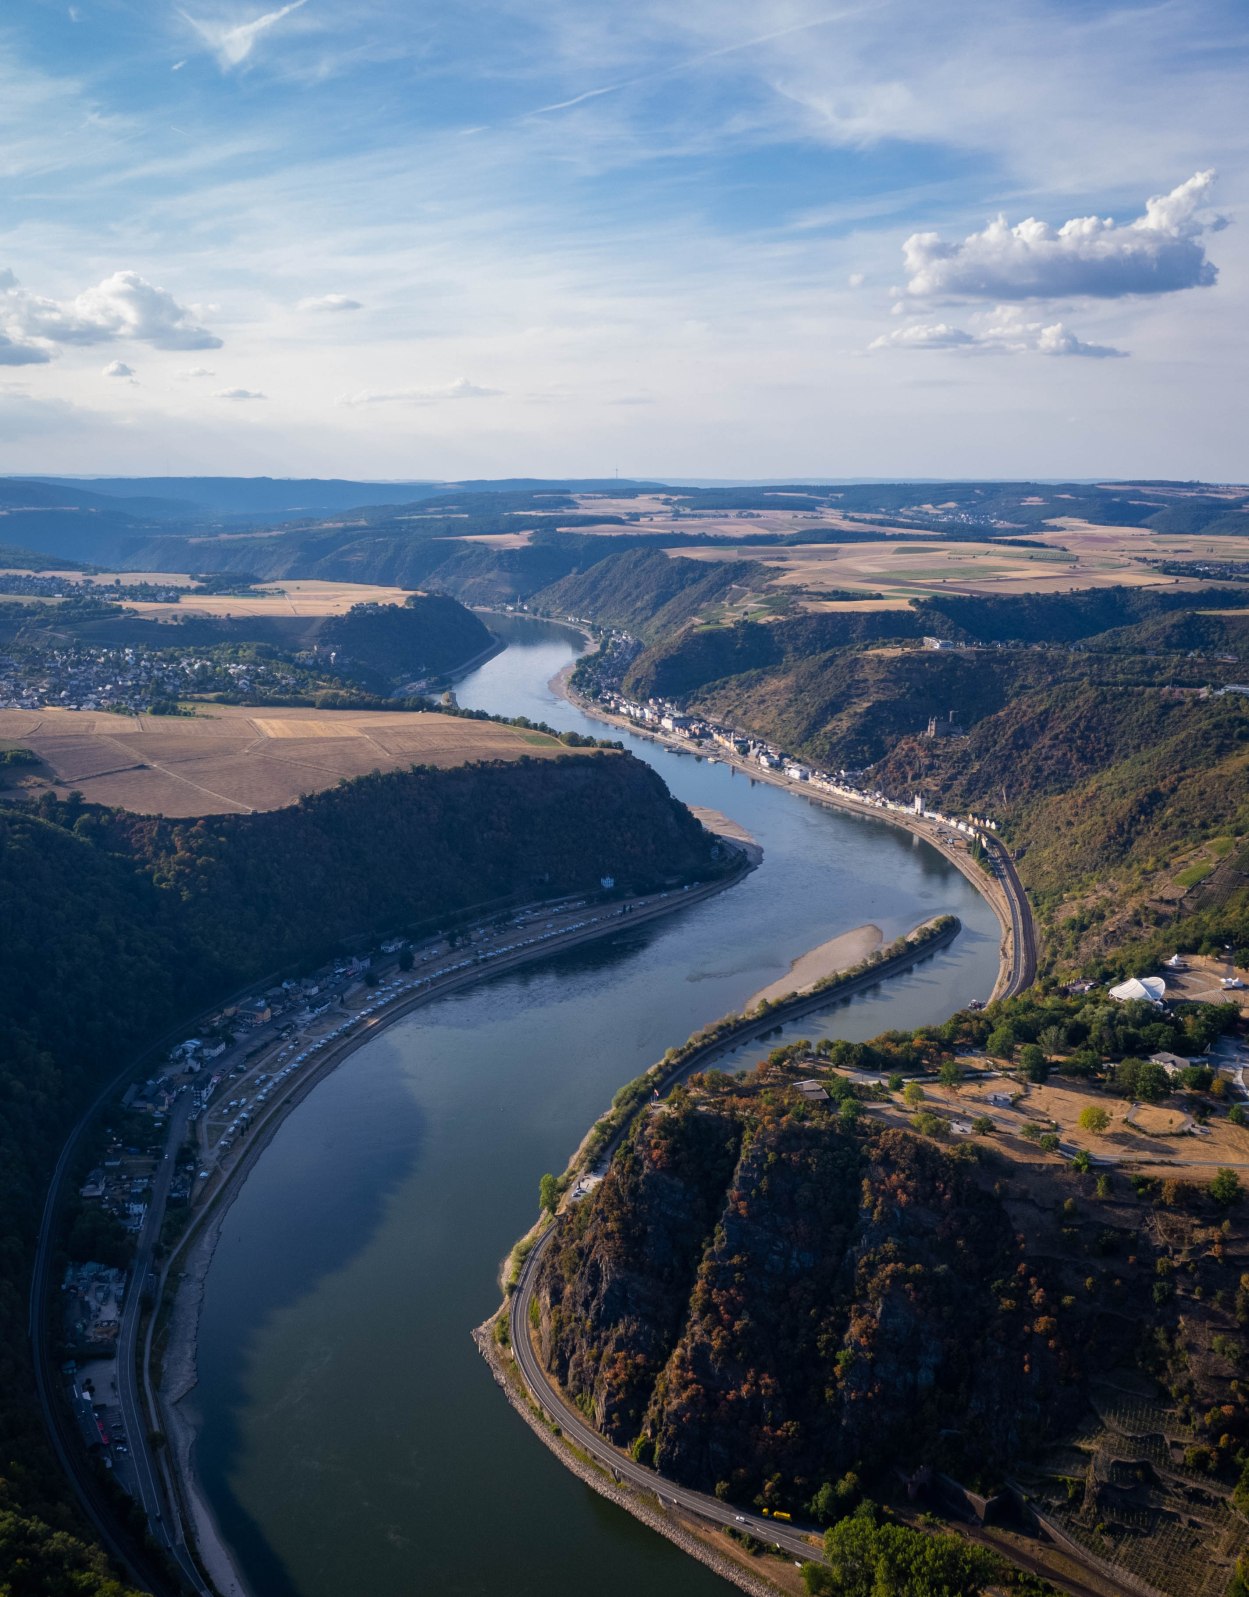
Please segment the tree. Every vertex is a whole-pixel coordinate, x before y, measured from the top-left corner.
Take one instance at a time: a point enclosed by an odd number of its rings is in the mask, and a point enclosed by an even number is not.
[[[1115,1067],[1114,1082],[1116,1090],[1124,1096],[1150,1103],[1159,1101],[1170,1092],[1170,1083],[1166,1070],[1160,1064],[1134,1057],[1126,1057]]]
[[[931,1535],[892,1523],[876,1524],[873,1506],[866,1502],[824,1534],[826,1566],[813,1566],[819,1575],[803,1575],[809,1592],[835,1594],[839,1597],[900,1597],[903,1593],[926,1597],[976,1597],[989,1582],[1001,1577],[1002,1564],[994,1554],[949,1532]]]
[[[539,1186],[540,1209],[553,1215],[559,1202],[560,1188],[558,1179],[554,1174],[546,1173],[541,1177]]]
[[[1220,1207],[1230,1207],[1238,1201],[1241,1195],[1241,1186],[1240,1179],[1232,1169],[1220,1166],[1210,1186],[1210,1196]]]
[[[1019,1052],[1019,1064],[1028,1080],[1034,1083],[1042,1083],[1047,1079],[1050,1070],[1049,1061],[1041,1048],[1033,1042],[1023,1045]]]
[[[922,1086],[916,1081],[912,1080],[907,1083],[903,1091],[903,1098],[908,1107],[916,1108],[924,1101],[924,1094]]]
[[[941,1065],[938,1072],[938,1079],[942,1086],[954,1091],[958,1090],[961,1074],[957,1061],[948,1058]]]
[[[1078,1120],[1080,1128],[1095,1135],[1102,1135],[1110,1125],[1110,1116],[1108,1111],[1100,1106],[1090,1104],[1081,1110]]]
[[[995,1123],[990,1116],[982,1115],[974,1118],[971,1123],[971,1130],[977,1135],[993,1135],[996,1129]]]
[[[895,1093],[900,1092],[903,1088],[904,1083],[903,1078],[899,1073],[893,1072],[888,1076],[887,1083],[888,1088],[891,1093]]]
[[[989,1035],[985,1043],[986,1051],[991,1055],[1009,1060],[1013,1057],[1015,1045],[1015,1035],[1010,1025],[1003,1024],[996,1027]]]
[[[1238,1126],[1244,1126],[1249,1120],[1243,1105],[1237,1103],[1232,1106],[1228,1112],[1228,1121]]]
[[[1079,1150],[1073,1158],[1072,1167],[1078,1174],[1087,1174],[1091,1169],[1091,1159],[1086,1150]]]
[[[1067,1029],[1064,1025],[1052,1024],[1043,1029],[1040,1033],[1037,1040],[1039,1045],[1046,1055],[1051,1057],[1062,1053],[1067,1045]]]
[[[414,954],[410,945],[406,944],[401,948],[398,957],[398,969],[403,972],[410,972],[414,966]]]

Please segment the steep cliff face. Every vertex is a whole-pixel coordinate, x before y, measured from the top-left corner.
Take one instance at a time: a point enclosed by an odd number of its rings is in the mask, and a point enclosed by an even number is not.
[[[991,1476],[1079,1418],[1087,1369],[1130,1355],[1137,1329],[1125,1314],[1102,1316],[1074,1302],[1075,1274],[1104,1268],[1081,1257],[1057,1261],[1054,1206],[1044,1205],[1027,1243],[976,1154],[946,1151],[904,1130],[844,1127],[836,1116],[730,1098],[657,1110],[644,1122],[542,1268],[540,1349],[548,1365],[608,1436],[637,1446],[666,1476],[743,1501],[760,1492],[793,1503],[846,1472],[936,1461],[971,1478]]]
[[[633,1143],[619,1154],[596,1201],[576,1210],[562,1247],[547,1260],[539,1287],[539,1337],[543,1359],[604,1433],[623,1444],[636,1437],[654,1383],[672,1352],[705,1243],[737,1159],[741,1128],[731,1116],[709,1114],[656,1119],[647,1138]]]

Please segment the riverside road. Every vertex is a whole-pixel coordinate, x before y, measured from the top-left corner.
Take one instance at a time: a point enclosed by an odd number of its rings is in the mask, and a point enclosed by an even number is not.
[[[654,1496],[663,1508],[675,1508],[718,1527],[747,1533],[803,1562],[820,1558],[819,1532],[781,1523],[725,1504],[715,1497],[676,1485],[608,1443],[551,1384],[531,1344],[529,1315],[538,1266],[561,1226],[557,1220],[542,1236],[527,1258],[509,1306],[509,1331],[516,1362],[531,1398],[576,1446],[609,1471],[615,1479]]]

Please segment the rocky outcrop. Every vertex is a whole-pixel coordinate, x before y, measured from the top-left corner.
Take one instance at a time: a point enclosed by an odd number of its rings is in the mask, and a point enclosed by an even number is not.
[[[1072,1309],[1069,1275],[1041,1246],[1028,1249],[973,1150],[947,1151],[906,1131],[845,1126],[833,1115],[729,1098],[721,1104],[685,1101],[647,1116],[542,1267],[538,1343],[547,1366],[602,1431],[680,1482],[742,1501],[774,1489],[792,1503],[845,1473],[933,1460],[962,1478],[986,1478],[1077,1417],[1083,1404],[1081,1372],[1095,1347],[1110,1360],[1131,1344],[1131,1327]],[[1033,1243],[1048,1241],[1045,1221]]]

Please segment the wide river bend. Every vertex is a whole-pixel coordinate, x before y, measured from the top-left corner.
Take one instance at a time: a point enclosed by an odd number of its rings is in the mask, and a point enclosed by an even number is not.
[[[882,822],[839,814],[714,762],[620,734],[682,800],[728,814],[763,844],[764,863],[740,885],[674,916],[420,1008],[353,1054],[289,1115],[228,1212],[208,1276],[198,1342],[197,1451],[201,1485],[255,1597],[573,1597],[586,1588],[597,1597],[708,1597],[733,1589],[568,1474],[499,1395],[468,1334],[498,1304],[497,1263],[535,1216],[538,1176],[558,1170],[617,1088],[704,1023],[740,1006],[808,949],[870,921],[890,939],[937,913],[957,913],[965,928],[949,950],[871,993],[795,1023],[782,1035],[863,1037],[941,1019],[973,997],[987,998],[998,970],[999,923],[970,883],[928,845]],[[521,619],[495,622],[510,646],[458,685],[460,703],[590,733],[617,736],[554,695],[547,684],[577,654],[581,639],[564,627]]]

